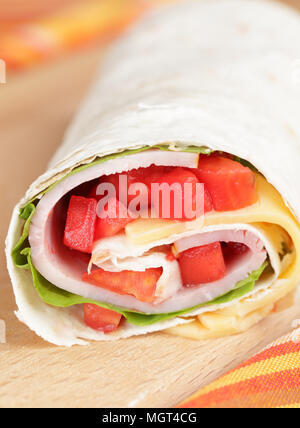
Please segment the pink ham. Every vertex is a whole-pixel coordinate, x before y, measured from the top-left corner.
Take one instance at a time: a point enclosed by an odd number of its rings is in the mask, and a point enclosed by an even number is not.
[[[124,171],[139,167],[147,167],[153,164],[171,166],[193,167],[196,161],[195,154],[157,151],[149,151],[105,162],[86,169],[65,179],[44,195],[38,205],[31,224],[29,238],[32,254],[32,261],[37,270],[49,281],[58,287],[81,296],[131,309],[135,309],[145,313],[161,313],[177,311],[207,302],[231,290],[238,281],[246,278],[253,271],[259,268],[266,259],[266,253],[262,241],[252,232],[228,230],[199,234],[178,240],[176,244],[177,249],[189,248],[217,241],[234,242],[240,242],[248,246],[250,250],[245,255],[228,266],[226,277],[219,281],[190,289],[179,287],[174,295],[156,305],[141,302],[130,296],[122,296],[107,290],[86,283],[81,280],[82,273],[87,270],[89,261],[88,256],[68,249],[63,244],[63,232],[66,215],[66,200],[64,196],[71,190],[81,184],[101,176]]]

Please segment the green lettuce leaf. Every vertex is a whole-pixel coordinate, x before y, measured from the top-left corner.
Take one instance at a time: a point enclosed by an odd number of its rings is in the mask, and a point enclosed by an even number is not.
[[[28,239],[31,220],[35,212],[36,207],[33,203],[29,203],[22,209],[19,215],[25,222],[21,236],[13,250],[11,255],[14,263],[18,268],[27,269],[29,268],[26,255],[22,253],[22,249],[29,247]]]
[[[191,146],[180,147],[180,151],[183,152],[193,153],[209,155],[210,154],[214,151],[213,150],[205,146],[195,146],[191,145]],[[153,147],[155,148],[166,151],[170,150],[171,145],[157,145]],[[176,149],[176,145],[172,145],[173,149],[175,147]]]

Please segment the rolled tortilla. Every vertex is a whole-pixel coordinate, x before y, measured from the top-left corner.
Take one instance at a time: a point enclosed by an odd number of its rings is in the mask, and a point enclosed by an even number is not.
[[[14,210],[7,238],[7,260],[18,307],[17,316],[41,337],[55,344],[68,346],[87,343],[84,339],[99,340],[112,340],[160,330],[195,338],[213,337],[242,331],[269,313],[276,302],[296,287],[300,272],[300,241],[299,234],[300,202],[297,186],[299,180],[300,128],[298,115],[300,104],[300,87],[294,67],[300,57],[300,49],[294,41],[300,38],[300,21],[298,16],[287,8],[270,2],[239,0],[187,2],[156,12],[140,23],[120,42],[113,46],[90,93],[70,128],[62,145],[55,155],[47,171],[32,184],[24,197]],[[235,299],[179,313],[178,309],[187,309],[194,297],[190,295],[174,302],[174,269],[168,265],[165,278],[159,290],[157,310],[143,304],[137,309],[143,313],[153,314],[155,322],[145,325],[137,325],[128,321],[114,333],[106,335],[86,327],[82,321],[81,306],[57,307],[45,303],[32,283],[36,276],[46,274],[48,282],[57,281],[54,285],[76,295],[129,309],[136,308],[137,303],[130,295],[114,302],[112,294],[86,284],[85,289],[74,281],[70,285],[56,278],[61,269],[69,269],[63,254],[52,260],[53,270],[49,269],[49,253],[35,248],[35,237],[47,239],[52,220],[51,210],[69,190],[84,182],[100,176],[153,164],[174,166],[193,167],[198,152],[206,152],[216,150],[232,154],[251,163],[261,174],[256,175],[259,203],[240,211],[207,215],[202,225],[191,222],[184,230],[158,227],[157,240],[153,239],[158,224],[137,222],[128,226],[126,242],[102,242],[95,254],[95,262],[102,267],[119,270],[130,267],[135,271],[162,261],[145,259],[146,253],[160,243],[174,243],[177,248],[188,248],[194,238],[200,244],[212,242],[212,234],[232,235],[241,230],[250,250],[255,238],[258,247],[253,249],[253,256],[261,255],[261,259],[246,260],[243,265],[249,274],[264,261],[267,252],[273,271],[266,279],[262,277],[251,292]],[[25,220],[25,231],[30,228],[31,258],[28,266],[28,251],[17,255],[22,260],[13,259],[11,255],[19,240],[21,250],[28,246],[27,242],[20,242]],[[219,297],[208,287],[197,294],[197,305]],[[281,245],[288,237],[293,241],[288,252],[281,255]],[[236,284],[224,285],[221,294],[230,291]],[[177,314],[169,318],[160,316],[171,311]],[[99,259],[102,251],[110,257]]]

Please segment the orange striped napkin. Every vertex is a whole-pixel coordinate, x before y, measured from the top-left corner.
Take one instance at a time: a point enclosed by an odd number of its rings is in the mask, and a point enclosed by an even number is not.
[[[203,388],[178,406],[184,408],[300,408],[300,328],[286,336],[274,342],[261,352],[209,385]]]
[[[10,18],[0,11],[0,58],[4,60],[10,69],[22,69],[57,56],[65,52],[94,43],[107,41],[118,35],[131,23],[139,17],[148,9],[158,4],[171,2],[175,0],[65,0],[60,4],[55,2],[51,8],[51,2],[46,12],[40,5],[41,11],[34,13],[33,6],[25,15],[26,8],[23,13],[23,17],[18,15],[14,21],[12,11]]]

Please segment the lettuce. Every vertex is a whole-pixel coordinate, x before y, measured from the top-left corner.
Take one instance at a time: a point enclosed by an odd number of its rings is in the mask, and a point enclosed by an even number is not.
[[[26,254],[23,254],[22,250],[29,247],[29,243],[28,239],[31,220],[35,212],[36,208],[34,204],[30,202],[22,209],[19,216],[25,221],[22,234],[13,250],[11,255],[14,263],[16,267],[23,269],[28,269],[29,267],[27,260]]]
[[[139,326],[144,326],[149,325],[185,314],[199,308],[217,304],[227,303],[244,295],[252,291],[256,282],[260,277],[268,265],[267,261],[257,270],[253,272],[245,279],[236,284],[234,288],[229,292],[207,303],[175,312],[159,314],[146,314],[109,304],[88,299],[61,289],[52,284],[37,271],[34,266],[31,259],[31,251],[28,239],[31,220],[35,212],[36,206],[40,197],[46,193],[67,177],[83,170],[93,165],[101,163],[107,160],[140,152],[152,148],[147,146],[136,150],[129,150],[116,154],[97,159],[89,164],[76,168],[63,178],[52,185],[42,192],[35,198],[27,203],[27,205],[21,209],[20,216],[25,222],[21,237],[12,251],[12,256],[15,266],[22,269],[30,269],[35,289],[43,301],[51,306],[64,308],[79,304],[89,303],[98,305],[100,307],[113,310],[123,315],[129,323]],[[206,147],[189,146],[180,151],[210,154],[211,150]],[[169,150],[169,146],[163,145],[159,145],[154,147],[163,150]]]

